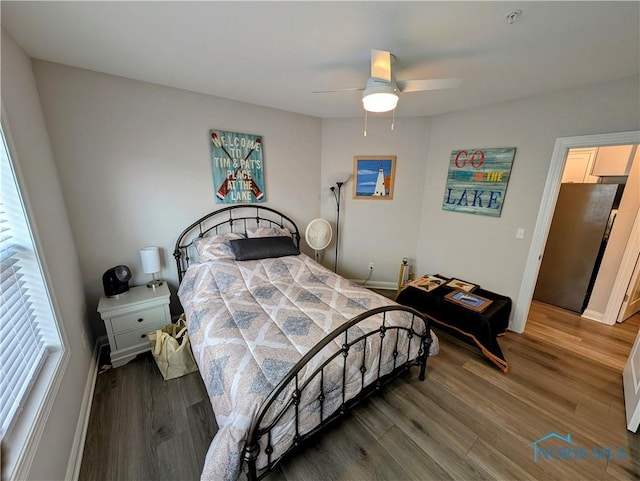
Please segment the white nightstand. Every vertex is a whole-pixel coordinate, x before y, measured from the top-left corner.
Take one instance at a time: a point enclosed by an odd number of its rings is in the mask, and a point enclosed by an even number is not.
[[[111,359],[113,367],[119,367],[127,363],[141,353],[150,350],[151,346],[147,334],[163,327],[171,322],[171,318],[169,309],[170,295],[166,282],[163,284],[154,290],[145,286],[131,287],[127,294],[116,298],[101,297],[97,309],[104,321],[111,349]]]

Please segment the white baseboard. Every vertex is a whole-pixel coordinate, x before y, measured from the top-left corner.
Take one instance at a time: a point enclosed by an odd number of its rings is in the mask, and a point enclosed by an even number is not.
[[[80,412],[79,414],[71,452],[69,458],[65,480],[70,481],[78,481],[83,455],[85,441],[88,428],[91,409],[98,371],[98,364],[103,346],[109,345],[107,336],[101,336],[96,341],[93,352],[86,383]]]
[[[591,320],[599,322],[604,323],[604,313],[590,309],[586,309],[582,314],[581,317]]]
[[[397,282],[379,281],[366,281],[363,285],[364,279],[349,279],[350,281],[368,288],[384,289],[391,290],[397,290]]]

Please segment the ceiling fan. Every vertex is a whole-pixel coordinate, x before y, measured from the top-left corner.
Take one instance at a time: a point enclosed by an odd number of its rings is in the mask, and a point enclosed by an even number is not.
[[[388,51],[376,50],[371,50],[371,76],[367,81],[364,88],[348,88],[316,91],[312,93],[322,93],[355,90],[363,90],[362,99],[365,112],[387,112],[395,109],[399,98],[397,93],[404,93],[453,88],[457,87],[462,83],[462,79],[457,78],[410,80],[396,80],[391,69],[396,57]]]

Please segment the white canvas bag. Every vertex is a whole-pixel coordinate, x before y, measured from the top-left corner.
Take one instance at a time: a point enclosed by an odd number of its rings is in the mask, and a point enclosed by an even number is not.
[[[191,348],[190,341],[184,317],[182,314],[176,324],[170,324],[149,334],[148,337],[152,347],[152,352],[156,363],[165,380],[177,378],[198,370]]]

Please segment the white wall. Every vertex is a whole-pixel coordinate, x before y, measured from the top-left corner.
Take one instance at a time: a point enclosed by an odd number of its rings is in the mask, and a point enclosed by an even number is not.
[[[478,282],[482,287],[505,294],[515,301],[518,296],[537,215],[556,138],[589,134],[636,130],[640,125],[640,85],[638,77],[634,77],[565,91],[518,100],[479,109],[435,117],[433,121],[428,153],[429,160],[425,182],[424,201],[421,222],[421,241],[418,251],[418,268],[420,272],[439,272]],[[510,181],[506,193],[501,217],[493,218],[443,211],[441,207],[443,191],[447,176],[449,155],[454,148],[499,147],[513,146],[517,148]],[[525,240],[516,239],[515,234],[518,227],[525,228]]]
[[[170,257],[176,233],[191,220],[215,208],[209,161],[208,129],[218,128],[264,135],[268,204],[291,214],[304,230],[307,222],[319,214],[334,222],[336,206],[329,190],[333,173],[352,172],[354,155],[396,155],[398,159],[393,201],[354,200],[351,195],[352,181],[343,188],[339,272],[349,278],[364,279],[369,261],[376,265],[371,284],[394,286],[402,256],[415,260],[417,274],[438,272],[480,283],[484,287],[517,298],[555,139],[561,137],[637,129],[640,122],[637,106],[640,97],[637,77],[554,93],[436,117],[397,119],[395,131],[390,132],[390,116],[371,116],[367,137],[362,137],[363,119],[319,119],[38,61],[35,72],[79,254],[89,305],[94,305],[102,289],[100,277],[106,268],[121,262],[133,268],[136,284],[146,280],[140,272],[138,249],[152,243],[165,248],[165,277],[175,282],[176,274]],[[516,146],[517,150],[501,218],[441,211],[450,152],[457,148]],[[324,255],[324,264],[332,265],[333,249],[331,245]],[[514,239],[518,227],[525,228],[525,240]],[[188,191],[178,191],[178,184],[189,185]]]
[[[321,193],[322,199],[322,216],[335,226],[336,214],[336,202],[329,189],[332,184],[332,176],[340,172],[353,173],[353,156],[374,155],[397,155],[393,200],[379,200],[353,199],[353,176],[344,187],[340,213],[340,235],[338,272],[348,278],[363,279],[367,276],[369,261],[376,265],[369,285],[395,288],[399,266],[403,257],[409,257],[411,265],[415,262],[424,179],[427,163],[426,155],[431,122],[429,118],[410,118],[396,119],[394,132],[390,130],[391,120],[390,115],[369,115],[368,136],[363,136],[364,117],[356,119],[328,119],[323,121]],[[324,255],[328,265],[333,266],[334,248],[333,243]]]
[[[177,236],[184,228],[201,216],[223,206],[215,204],[210,158],[209,129],[220,129],[261,135],[263,139],[267,205],[279,209],[292,218],[303,232],[308,222],[320,213],[319,193],[321,120],[310,117],[41,61],[34,61],[34,68],[52,146],[57,162],[74,236],[77,243],[88,305],[94,311],[99,296],[103,291],[101,277],[105,270],[117,264],[127,264],[134,273],[133,285],[146,282],[149,276],[142,274],[139,249],[147,245],[159,245],[163,250],[163,278],[170,280],[174,295],[177,275],[172,253]],[[104,327],[96,313],[93,318],[96,334],[104,333]]]
[[[344,241],[341,247],[341,272],[349,277],[362,278],[368,260],[376,261],[378,280],[396,283],[399,262],[403,256],[415,258],[417,274],[438,273],[460,277],[509,296],[515,301],[519,293],[521,281],[555,140],[559,137],[634,130],[640,126],[640,95],[638,78],[634,77],[581,88],[512,101],[487,107],[429,118],[404,118],[397,121],[395,132],[388,132],[388,122],[382,120],[369,128],[369,137],[362,138],[362,119],[330,119],[323,122],[322,158],[324,179],[332,170],[343,169],[355,154],[398,154],[398,168],[409,169],[396,177],[395,191],[404,194],[381,208],[380,202],[348,200],[343,227]],[[443,211],[442,204],[451,150],[463,148],[512,146],[517,148],[501,216],[497,218]],[[331,204],[323,188],[323,215],[332,218]],[[515,234],[518,227],[525,228],[525,240],[516,240]]]
[[[2,100],[15,148],[15,162],[23,177],[23,192],[31,208],[41,258],[50,281],[49,286],[56,308],[57,317],[65,332],[70,358],[27,479],[54,480],[64,479],[81,408],[83,394],[90,364],[91,351],[83,346],[81,336],[86,327],[86,306],[75,244],[72,235],[56,167],[50,146],[30,60],[25,53],[2,28]]]

